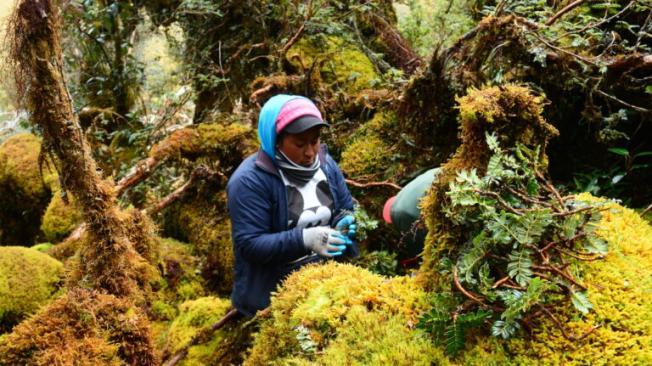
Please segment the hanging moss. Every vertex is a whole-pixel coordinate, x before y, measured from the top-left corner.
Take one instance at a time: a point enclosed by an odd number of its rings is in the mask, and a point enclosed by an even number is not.
[[[419,313],[425,309],[427,303],[425,293],[418,288],[410,278],[400,277],[389,279],[374,274],[358,267],[331,262],[327,264],[307,266],[288,277],[272,299],[270,317],[263,320],[250,354],[244,365],[274,364],[364,365],[375,364],[417,365],[443,364],[447,363],[441,351],[434,348],[429,340],[413,328]]]
[[[0,365],[122,365],[126,364],[137,365],[150,365],[159,363],[149,336],[149,326],[146,316],[137,308],[132,306],[128,300],[88,290],[76,288],[72,290],[43,309],[34,316],[16,326],[11,333],[0,339]]]
[[[68,203],[64,202],[59,191],[56,191],[53,196],[42,218],[40,228],[46,240],[55,243],[60,241],[66,237],[80,224],[82,219],[81,215],[81,211],[77,206],[74,199],[69,194],[68,199]]]
[[[565,338],[558,327],[545,317],[537,325],[531,337],[502,341],[496,338],[480,339],[462,355],[461,364],[536,364],[543,360],[550,365],[577,365],[596,364],[619,365],[643,365],[652,362],[652,304],[649,299],[652,288],[652,227],[634,211],[610,202],[595,232],[609,243],[609,252],[604,260],[582,263],[583,280],[588,286],[589,299],[595,307],[584,317],[570,316],[569,308],[558,307],[553,312],[568,332],[576,336],[583,335],[593,327],[598,328],[582,340],[572,341]],[[582,193],[577,199],[592,202],[605,201]]]
[[[22,247],[0,247],[0,333],[9,329],[20,320],[36,311],[56,294],[62,282],[63,266],[60,262],[36,250]]]
[[[331,85],[331,89],[340,89],[352,93],[371,87],[379,77],[374,65],[365,54],[354,45],[342,37],[317,35],[310,37],[303,37],[287,51],[286,57],[288,62],[303,73],[312,69],[314,64],[319,71],[322,80]]]
[[[40,218],[50,199],[51,192],[57,182],[57,176],[44,165],[43,170],[43,176],[40,175],[39,162],[40,147],[41,143],[39,138],[29,133],[23,133],[12,136],[0,145],[0,244],[9,245],[29,245],[34,243],[39,231]]]

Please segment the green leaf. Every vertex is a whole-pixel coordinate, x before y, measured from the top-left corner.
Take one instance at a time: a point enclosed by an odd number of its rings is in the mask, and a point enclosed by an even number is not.
[[[582,313],[586,315],[593,307],[592,303],[588,299],[586,292],[576,292],[571,292],[571,300],[576,309]]]
[[[493,325],[491,329],[492,335],[498,337],[502,337],[503,339],[507,339],[514,335],[518,330],[520,328],[520,324],[516,321],[512,321],[496,320]]]
[[[465,331],[462,325],[458,321],[454,319],[452,323],[446,328],[445,335],[446,342],[445,347],[446,353],[451,356],[455,355],[460,350],[464,349],[465,343]]]
[[[508,257],[509,261],[508,266],[507,264],[508,275],[516,280],[517,283],[522,286],[527,286],[530,281],[532,277],[532,269],[531,271],[532,262],[530,257],[532,253],[532,251],[528,249],[525,249],[510,253]]]
[[[609,148],[608,151],[614,154],[622,156],[629,156],[629,152],[627,149],[623,148]]]
[[[588,253],[601,254],[605,255],[608,251],[608,245],[606,241],[597,237],[593,235],[588,235],[584,243],[584,248]]]

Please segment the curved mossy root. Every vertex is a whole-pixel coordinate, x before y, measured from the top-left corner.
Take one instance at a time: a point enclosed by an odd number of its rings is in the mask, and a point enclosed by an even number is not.
[[[34,313],[57,293],[61,285],[63,273],[63,265],[58,261],[45,254],[29,248],[21,247],[0,247],[0,333],[7,331],[25,317]]]
[[[322,365],[373,365],[378,364],[413,365],[448,364],[442,351],[434,347],[429,339],[414,328],[418,315],[427,308],[426,294],[408,277],[399,277],[388,279],[355,266],[330,262],[326,264],[307,266],[289,276],[272,299],[269,316],[261,321],[259,333],[255,335],[255,340],[245,365],[317,364]]]
[[[498,338],[476,337],[460,355],[459,364],[551,365],[652,365],[652,302],[649,297],[652,292],[652,227],[634,211],[610,202],[595,232],[609,243],[609,252],[604,260],[583,263],[579,270],[588,289],[589,300],[595,306],[584,318],[573,314],[572,307],[555,307],[554,314],[561,322],[566,331],[577,337],[592,332],[582,340],[571,341],[564,337],[560,329],[547,318],[541,318],[531,336],[504,341]],[[606,201],[584,193],[576,198],[590,202]]]
[[[10,334],[0,338],[0,365],[154,365],[158,363],[158,357],[149,336],[150,332],[149,323],[145,314],[138,308],[133,306],[128,300],[86,289],[75,288],[69,290],[67,294],[56,300],[32,317],[16,326]]]
[[[423,262],[418,275],[418,282],[427,289],[448,288],[448,283],[438,284],[437,266],[441,253],[454,251],[459,242],[457,236],[459,231],[445,216],[440,209],[447,199],[446,194],[450,182],[454,181],[458,171],[476,169],[479,175],[483,175],[491,154],[485,142],[485,133],[496,133],[502,148],[509,149],[521,144],[529,148],[541,147],[540,161],[547,166],[545,150],[549,139],[558,135],[557,130],[542,118],[544,97],[534,95],[528,88],[513,84],[507,84],[502,86],[479,89],[470,89],[467,95],[457,99],[459,111],[460,135],[462,143],[451,159],[442,165],[442,171],[427,194],[421,202],[421,212],[428,230],[423,253]]]

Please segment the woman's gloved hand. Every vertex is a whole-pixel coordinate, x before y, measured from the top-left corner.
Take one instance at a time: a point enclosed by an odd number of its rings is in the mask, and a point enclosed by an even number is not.
[[[346,248],[346,245],[352,244],[352,241],[338,231],[328,227],[320,226],[307,228],[302,231],[304,246],[323,257],[332,257],[341,255]]]
[[[357,225],[355,223],[355,217],[352,215],[346,215],[336,223],[335,228],[338,231],[345,234],[352,240],[354,240],[356,236]]]

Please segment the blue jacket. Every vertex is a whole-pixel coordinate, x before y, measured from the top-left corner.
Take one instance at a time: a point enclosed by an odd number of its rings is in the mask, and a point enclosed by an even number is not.
[[[270,303],[270,294],[288,273],[308,263],[318,261],[318,256],[311,257],[306,261],[289,264],[297,259],[309,254],[303,243],[302,230],[297,228],[288,230],[288,213],[286,188],[275,164],[268,154],[261,150],[243,161],[227,183],[227,198],[232,227],[232,236],[235,259],[235,279],[231,297],[233,305],[242,313],[252,317],[256,311],[266,308]],[[342,210],[353,210],[353,201],[342,174],[336,163],[322,145],[319,155],[321,166],[327,178],[334,202],[333,224],[341,215]],[[354,247],[353,254],[358,250]]]

